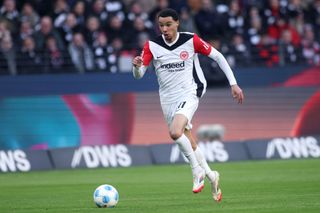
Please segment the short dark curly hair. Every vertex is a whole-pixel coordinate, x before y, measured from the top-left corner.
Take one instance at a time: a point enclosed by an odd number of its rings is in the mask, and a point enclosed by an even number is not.
[[[171,18],[175,21],[178,21],[179,20],[179,16],[177,12],[178,11],[174,11],[176,10],[169,8],[168,8],[161,10],[158,14],[158,18],[161,17],[173,17]]]

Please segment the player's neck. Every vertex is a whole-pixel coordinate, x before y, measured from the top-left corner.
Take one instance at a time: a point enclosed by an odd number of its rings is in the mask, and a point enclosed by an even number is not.
[[[165,42],[168,46],[171,46],[176,43],[176,42],[179,38],[179,34],[180,36],[179,32],[177,32],[170,41],[166,40],[163,35],[163,38]]]

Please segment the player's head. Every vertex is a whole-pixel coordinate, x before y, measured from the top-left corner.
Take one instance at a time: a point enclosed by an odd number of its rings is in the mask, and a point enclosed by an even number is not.
[[[174,10],[169,8],[162,10],[158,13],[158,19],[159,27],[161,32],[164,36],[166,40],[170,42],[174,40],[176,37],[178,29],[179,23],[179,17],[178,13]]]

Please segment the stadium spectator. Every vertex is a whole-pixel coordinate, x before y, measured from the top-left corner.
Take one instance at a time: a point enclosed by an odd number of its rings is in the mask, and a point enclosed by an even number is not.
[[[263,16],[261,16],[259,8],[255,6],[251,6],[248,10],[245,15],[245,29],[247,29],[251,27],[252,23],[252,21],[250,20],[256,19],[260,19],[262,22],[262,27],[263,25]]]
[[[262,24],[262,20],[259,18],[261,17],[252,17],[252,19],[250,21],[250,26],[249,24],[247,31],[246,29],[245,35],[247,39],[251,45],[257,45],[259,42],[260,44],[261,36],[264,32],[264,30]]]
[[[133,2],[130,7],[127,17],[130,23],[130,25],[132,25],[137,17],[140,17],[143,21],[146,28],[151,29],[153,26],[153,21],[152,23],[149,19],[149,14],[144,11],[143,11],[141,6],[138,1],[133,1]]]
[[[239,34],[243,35],[244,31],[245,22],[243,13],[237,0],[232,0],[229,5],[229,10],[226,14],[225,12],[223,26],[225,26],[224,31],[224,35],[225,35],[227,39],[231,40],[231,39],[235,34]]]
[[[263,56],[257,55],[258,63],[255,60],[256,55],[252,54],[252,64],[267,64],[273,66],[277,64],[277,54],[267,54],[278,48],[279,41],[283,42],[281,37],[284,31],[289,30],[291,35],[291,43],[296,47],[304,45],[303,53],[298,61],[303,62],[305,58],[309,65],[318,63],[312,61],[311,51],[316,51],[316,45],[309,44],[309,34],[313,34],[315,44],[320,42],[320,0],[310,0],[306,1],[296,0],[267,0],[263,1],[253,0],[248,1],[232,0],[227,1],[219,0],[190,0],[186,1],[176,0],[154,0],[150,1],[144,0],[56,0],[52,1],[38,0],[3,0],[0,4],[0,22],[5,22],[15,48],[20,52],[24,39],[33,36],[36,46],[36,51],[46,51],[46,42],[49,37],[54,37],[59,49],[69,58],[67,47],[71,40],[73,33],[81,31],[85,37],[87,43],[91,48],[99,32],[105,32],[108,38],[109,45],[121,46],[122,50],[117,50],[115,55],[120,58],[124,50],[130,52],[132,48],[137,49],[141,48],[139,42],[158,33],[155,17],[160,10],[167,7],[174,8],[180,13],[180,30],[196,32],[206,40],[221,38],[222,46],[230,46],[230,42],[235,35],[242,35],[245,43],[249,43],[253,47],[248,46],[251,50],[261,52]],[[261,40],[266,31],[272,41],[269,47],[266,42]],[[226,56],[231,64],[242,59],[227,54]],[[304,30],[307,25],[312,25],[313,33],[306,32],[307,36]],[[144,28],[138,29],[143,19]],[[16,57],[16,63],[20,64],[20,57]],[[92,21],[92,17],[96,17],[100,21]],[[243,64],[235,63],[237,67]],[[294,62],[287,61],[286,64]],[[115,38],[116,42],[112,44]]]
[[[199,32],[195,24],[192,16],[188,8],[181,8],[180,17],[180,25],[179,27],[180,31],[191,32],[189,31],[197,33]]]
[[[108,39],[105,33],[103,32],[99,32],[96,38],[93,43],[93,52],[94,56],[95,66],[98,71],[104,71],[111,72],[113,73],[118,71],[117,59],[117,55],[116,55],[112,46],[108,44]]]
[[[18,31],[19,21],[19,12],[16,7],[16,1],[14,0],[4,0],[2,7],[0,9],[0,17],[5,19],[7,20],[9,24],[8,28],[12,33],[16,33]]]
[[[76,18],[77,25],[82,28],[86,27],[85,26],[86,21],[88,13],[86,8],[88,7],[84,1],[77,1],[74,5],[72,9],[72,12],[75,14]]]
[[[245,42],[243,37],[239,34],[235,34],[232,39],[229,49],[228,53],[228,59],[233,61],[234,62],[233,67],[238,66],[246,66],[250,65],[251,61],[250,60],[250,50]]]
[[[69,58],[65,51],[61,51],[58,47],[56,39],[53,37],[48,37],[46,41],[46,48],[43,54],[43,58],[44,70],[45,73],[58,73],[67,72],[71,69],[68,69],[70,66]]]
[[[37,24],[38,24],[40,20],[40,16],[38,14],[34,9],[33,5],[31,3],[27,2],[23,5],[23,6],[20,18],[20,20],[22,23],[26,22],[30,23],[32,29],[34,29]]]
[[[135,18],[133,24],[132,36],[130,38],[130,44],[128,47],[128,49],[134,49],[139,48],[139,41],[138,43],[141,34],[145,34],[149,37],[147,38],[152,38],[155,36],[153,31],[145,25],[144,20],[139,16]]]
[[[320,65],[320,46],[319,41],[316,41],[315,39],[315,35],[313,29],[311,25],[306,25],[305,28],[302,40],[302,50],[303,56],[306,60],[308,64],[313,65]]]
[[[301,46],[299,44],[295,44],[292,37],[292,31],[291,31],[288,29],[282,31],[281,38],[279,42],[280,58],[280,65],[294,64],[301,63],[303,59],[302,54]]]
[[[300,0],[289,0],[288,3],[287,8],[286,6],[287,10],[287,14],[289,18],[290,19],[294,19],[298,16],[299,16],[304,13],[304,9],[302,3],[302,1]]]
[[[35,32],[34,37],[36,44],[37,49],[42,50],[42,52],[45,48],[45,43],[48,37],[53,37],[56,39],[59,49],[64,50],[65,48],[63,41],[60,35],[57,30],[53,28],[52,24],[52,20],[51,17],[47,16],[43,16],[40,21],[40,28],[39,30]]]
[[[186,1],[187,3],[186,8],[187,6],[190,10],[191,15],[192,14],[196,14],[197,13],[201,10],[202,6],[202,1],[200,0],[190,0]],[[179,8],[178,10],[180,13],[181,8]],[[179,2],[178,0],[178,4],[180,4]]]
[[[293,44],[297,46],[300,45],[300,36],[296,29],[292,26],[289,23],[288,18],[284,17],[279,17],[274,24],[268,27],[268,33],[270,37],[274,39],[279,41],[280,40],[283,33],[283,31],[290,31],[290,35],[291,39],[290,39]]]
[[[299,35],[299,37],[303,35],[304,33],[304,28],[306,24],[305,21],[304,15],[303,13],[299,13],[298,15],[291,19],[289,19],[289,24],[292,28],[296,30],[296,31]]]
[[[7,39],[9,36],[11,39],[11,33],[8,26],[9,24],[9,22],[5,20],[0,20],[0,40],[5,39]]]
[[[308,14],[307,18],[308,22],[312,24],[315,30],[315,36],[316,40],[320,41],[320,0],[314,0],[309,6],[308,13],[306,14]]]
[[[53,9],[55,1],[41,0],[26,0],[26,2],[31,2],[35,10],[39,15],[40,17],[47,16],[45,15],[51,16],[53,13]],[[20,0],[18,1],[19,3],[20,1]],[[22,1],[21,2],[25,2],[23,1]]]
[[[58,29],[58,31],[60,34],[64,42],[64,46],[68,46],[68,44],[72,41],[72,37],[75,32],[77,32],[82,31],[81,27],[77,24],[77,22],[75,14],[71,13],[67,13],[65,19],[61,25]]]
[[[15,48],[13,44],[13,39],[11,35],[11,33],[8,28],[9,23],[10,24],[8,20],[1,20],[0,23],[0,74],[6,74],[17,75],[16,58]]]
[[[252,46],[251,54],[255,56],[251,63],[259,66],[264,65],[268,67],[271,67],[279,64],[279,47],[276,41],[277,40],[272,39],[268,34],[262,34],[261,37],[260,42],[257,44]]]
[[[89,16],[86,22],[85,32],[84,30],[85,39],[88,44],[88,45],[92,46],[94,41],[96,40],[100,31],[102,31],[102,29],[100,25],[100,20],[95,16]]]
[[[67,0],[57,0],[53,2],[55,3],[54,4],[53,13],[51,16],[55,27],[60,27],[62,22],[64,21],[66,16],[70,10],[69,6],[66,1]]]
[[[0,49],[1,53],[0,60],[0,71],[1,75],[3,73],[12,75],[16,75],[17,74],[16,59],[16,54],[12,39],[10,38],[12,37],[8,36],[0,40]]]
[[[182,8],[191,8],[187,5],[189,4],[187,2],[189,1],[181,0],[170,0],[169,3],[169,7],[179,12],[180,12]]]
[[[23,40],[27,38],[28,37],[33,36],[34,31],[32,27],[32,26],[29,21],[23,21],[20,26],[19,35],[18,33],[17,39],[17,43],[20,47],[22,44]]]
[[[199,11],[196,12],[194,16],[194,20],[195,24],[200,36],[204,39],[207,40],[214,37],[219,37],[223,35],[222,29],[220,25],[220,22],[222,22],[222,18],[217,12],[216,14],[215,8],[211,0],[202,0],[202,6]]]
[[[73,36],[72,42],[69,44],[68,49],[72,61],[74,65],[78,72],[82,74],[86,71],[91,71],[95,68],[94,65],[94,59],[93,54],[90,48],[86,42],[85,41],[83,34],[79,32],[76,32]]]
[[[91,10],[90,12],[90,16],[94,16],[98,18],[100,22],[102,28],[105,28],[107,25],[109,17],[109,13],[106,10],[106,9],[105,5],[104,0],[94,0],[92,4]]]
[[[149,14],[149,19],[152,23],[156,23],[157,16],[158,12],[162,11],[161,10],[169,7],[169,0],[157,0],[156,3],[156,5]]]
[[[126,27],[125,29],[124,23],[118,16],[114,16],[110,18],[110,21],[107,29],[107,33],[110,44],[111,43],[116,39],[120,39],[122,44],[124,43],[128,44],[128,40],[129,40],[131,35],[130,33],[132,32],[132,28],[127,29]]]
[[[133,55],[137,55],[138,52],[138,54],[142,53],[143,49],[143,47],[146,41],[152,39],[148,36],[150,35],[146,33],[141,33],[140,35],[139,33],[138,42],[138,46],[136,50],[137,50],[137,53]]]
[[[42,55],[40,51],[36,48],[35,40],[31,37],[27,37],[27,38],[23,40],[22,46],[19,52],[18,58],[20,59],[18,66],[18,73],[21,74],[29,74],[42,73],[44,67]]]
[[[106,12],[107,12],[109,16],[110,14],[110,18],[111,17],[115,15],[118,16],[123,22],[125,19],[125,7],[123,3],[123,1],[119,0],[107,0],[105,3]]]
[[[279,0],[268,0],[268,1],[263,11],[264,19],[265,21],[264,26],[268,27],[269,26],[275,25],[277,20],[281,17],[286,17],[286,12],[287,12],[286,8],[282,3],[282,6]]]

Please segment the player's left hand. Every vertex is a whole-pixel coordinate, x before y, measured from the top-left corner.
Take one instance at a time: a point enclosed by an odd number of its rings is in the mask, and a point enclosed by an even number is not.
[[[238,104],[242,104],[244,99],[244,95],[242,89],[236,84],[231,86],[231,91],[233,98],[237,100]]]

